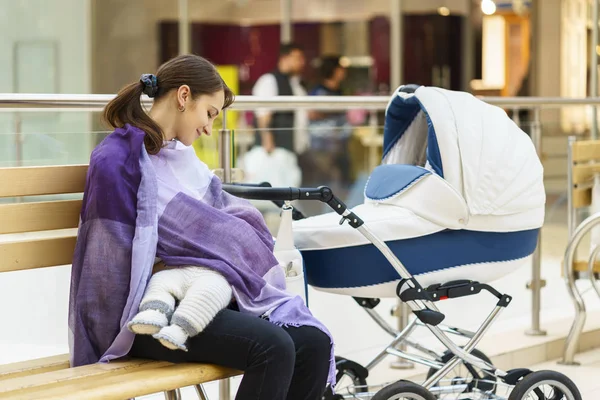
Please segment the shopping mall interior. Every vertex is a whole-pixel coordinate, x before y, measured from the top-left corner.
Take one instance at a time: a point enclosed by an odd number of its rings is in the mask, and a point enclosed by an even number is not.
[[[166,64],[189,53],[209,62],[236,99],[214,115],[184,149],[216,180],[223,199],[211,200],[214,211],[239,220],[246,207],[259,211],[260,223],[242,221],[252,234],[237,234],[223,223],[216,240],[227,254],[243,248],[242,255],[222,257],[198,239],[183,241],[174,268],[193,264],[184,254],[195,245],[209,265],[226,265],[235,275],[215,268],[233,292],[228,297],[244,313],[247,300],[268,303],[269,289],[301,301],[303,309],[326,327],[334,345],[331,360],[335,384],[304,399],[431,400],[591,400],[600,399],[600,260],[600,141],[598,133],[599,0],[0,0],[0,191],[0,289],[5,321],[0,340],[0,399],[178,399],[243,400],[250,380],[240,367],[178,357],[184,362],[134,357],[126,350],[118,358],[113,351],[134,335],[131,324],[147,285],[165,248],[162,224],[170,203],[152,208],[154,222],[141,227],[144,174],[133,198],[134,221],[129,227],[117,211],[128,207],[114,185],[100,196],[93,182],[105,176],[93,157],[121,128],[107,124],[106,107],[130,84],[139,88],[141,111],[162,129],[165,149],[170,146],[164,127],[156,118]],[[120,235],[132,235],[125,277],[113,265],[87,275],[85,269],[98,264],[87,251],[126,254],[113,239],[90,228],[89,218],[118,223]],[[258,230],[271,242],[269,253],[279,264],[264,274],[236,275],[257,250],[243,241]],[[125,288],[116,332],[102,322],[86,323],[81,313],[103,314],[120,282]],[[149,154],[146,134],[140,158],[132,151],[123,165],[102,161],[122,178],[157,154]],[[144,232],[151,227],[158,241],[139,274],[135,268],[136,245],[149,240]],[[96,358],[78,366],[74,350],[82,340],[91,342]],[[175,232],[191,235],[195,210],[187,210]],[[177,76],[174,94],[195,84]],[[118,210],[90,218],[94,207]],[[277,307],[253,315],[268,320]],[[85,277],[90,293],[76,290]],[[195,108],[179,106],[180,115],[189,115]],[[103,333],[112,337],[108,343],[95,343]],[[252,290],[252,279],[259,279],[262,286]],[[282,288],[268,281],[280,277]],[[183,299],[170,292],[178,307]]]

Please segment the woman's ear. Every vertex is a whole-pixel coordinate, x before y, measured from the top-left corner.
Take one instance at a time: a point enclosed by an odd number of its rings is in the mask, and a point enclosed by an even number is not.
[[[181,107],[185,107],[186,103],[191,97],[191,91],[189,86],[187,85],[183,85],[178,88],[177,95],[178,106]]]

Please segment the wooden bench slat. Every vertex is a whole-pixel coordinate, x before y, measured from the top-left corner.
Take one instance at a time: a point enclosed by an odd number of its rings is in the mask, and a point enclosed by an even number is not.
[[[31,360],[13,363],[4,365],[0,365],[0,381],[35,374],[47,372],[68,368],[70,367],[69,358],[70,360],[69,354],[63,354],[54,356]]]
[[[73,165],[71,166],[18,167],[14,168],[0,168],[0,197],[12,197],[80,193],[84,190],[88,165]]]
[[[575,273],[576,276],[580,276],[578,275],[583,272],[587,272],[588,268],[588,261],[584,260],[575,260],[573,263],[572,269]],[[594,272],[596,273],[600,273],[600,261],[596,261],[594,264]],[[561,261],[561,277],[564,277],[564,261],[565,260]]]
[[[587,182],[592,182],[593,178],[596,173],[600,173],[600,163],[593,163],[591,164],[581,164],[573,166],[573,184],[581,184]]]
[[[573,207],[576,208],[586,207],[591,205],[591,189],[587,188],[573,188]]]
[[[2,381],[2,385],[0,385],[0,393],[5,393],[18,390],[22,390],[57,384],[63,384],[67,382],[83,379],[87,381],[99,376],[120,375],[126,372],[136,371],[141,369],[158,368],[170,365],[172,364],[168,362],[161,362],[143,359],[135,359],[106,363],[101,363],[88,365],[75,368],[68,368],[50,372],[24,376]]]
[[[161,392],[178,388],[231,377],[240,374],[236,370],[204,364],[173,364],[153,361],[141,367],[134,370],[118,370],[112,374],[100,374],[95,376],[83,375],[79,378],[61,381],[55,381],[46,385],[5,392],[0,398],[5,399],[36,400],[42,398],[46,399],[75,400],[83,399],[92,400],[119,400]],[[55,373],[48,373],[47,379]]]
[[[600,159],[600,140],[584,140],[574,142],[572,146],[572,158],[573,162],[581,162]]]
[[[580,261],[575,261],[573,266],[573,270],[579,272],[587,272],[588,268],[588,261],[584,261],[582,260]],[[594,266],[594,272],[600,273],[600,261],[595,261]]]
[[[76,236],[63,237],[14,242],[0,243],[0,273],[4,272],[31,269],[65,265],[71,265],[76,241]]]
[[[82,200],[66,200],[64,201],[56,201],[29,203],[7,204],[0,205],[0,234],[31,232],[60,229],[77,228],[79,221],[79,216],[82,205]]]

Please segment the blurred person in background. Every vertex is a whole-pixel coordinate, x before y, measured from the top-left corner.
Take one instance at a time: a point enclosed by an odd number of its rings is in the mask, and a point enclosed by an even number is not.
[[[297,187],[301,185],[303,173],[300,165],[303,160],[303,154],[308,146],[308,140],[306,128],[308,124],[307,114],[305,110],[287,110],[257,109],[255,113],[256,141],[255,146],[240,158],[239,165],[244,171],[245,181],[251,183],[268,182],[273,186],[290,186]],[[255,84],[251,95],[261,97],[290,96],[306,96],[307,94],[301,83],[301,76],[306,62],[303,50],[299,45],[293,43],[281,44],[278,62],[274,70],[261,76]],[[280,209],[269,201],[254,201],[253,203],[263,214],[270,229],[277,229]]]
[[[341,184],[343,188],[351,185],[350,169],[350,160],[348,150],[348,145],[352,132],[351,126],[348,121],[345,111],[316,111],[309,112],[309,129],[312,157],[316,167],[316,179],[320,178],[320,184],[327,183],[331,185]],[[341,86],[346,77],[346,69],[342,64],[340,56],[334,55],[322,58],[320,69],[321,82],[310,91],[309,96],[343,96]]]
[[[306,149],[306,113],[301,110],[281,110],[283,111],[259,109],[256,113],[256,120],[259,131],[257,142],[270,154],[276,147],[281,148],[300,154]],[[301,83],[301,76],[306,62],[303,50],[299,45],[291,43],[281,45],[278,63],[276,69],[261,76],[255,84],[252,90],[252,95],[260,97],[289,96],[306,96],[307,94]]]

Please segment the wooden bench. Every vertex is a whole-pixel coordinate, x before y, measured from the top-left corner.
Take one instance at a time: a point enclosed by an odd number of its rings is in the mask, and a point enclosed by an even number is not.
[[[51,399],[70,400],[115,399],[122,400],[164,391],[169,399],[179,399],[178,387],[195,386],[201,399],[205,397],[200,384],[239,375],[240,371],[204,364],[178,364],[138,359],[130,359],[114,361],[107,364],[99,364],[70,368],[68,354],[4,365],[0,365],[0,399]],[[0,205],[0,235],[59,230],[64,233],[57,237],[25,238],[9,242],[0,242],[0,273],[4,272],[70,265],[76,240],[76,233],[82,201],[78,199],[63,200],[23,201]],[[87,169],[86,165],[69,166],[0,168],[0,198],[16,198],[25,200],[29,196],[76,194],[83,192]]]
[[[582,208],[589,207],[592,202],[592,188],[595,174],[600,174],[600,140],[575,140],[575,137],[569,137],[568,158],[569,162],[568,179],[570,186],[568,196],[568,222],[569,238],[571,238],[578,225],[577,216],[577,210]],[[572,267],[575,274],[577,276],[584,272],[588,271],[588,259],[576,259]],[[594,264],[594,273],[600,273],[600,261],[596,260]]]

